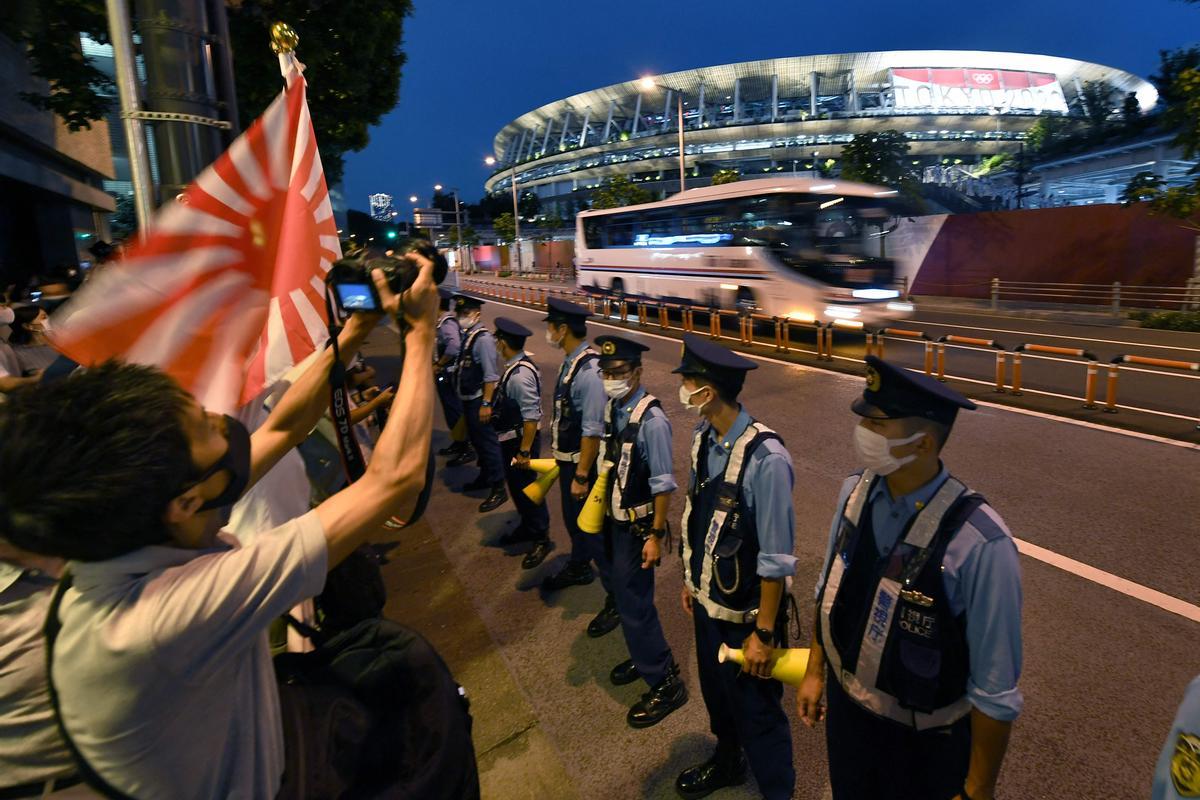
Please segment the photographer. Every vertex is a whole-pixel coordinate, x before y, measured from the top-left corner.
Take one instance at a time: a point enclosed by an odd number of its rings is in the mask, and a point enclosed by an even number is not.
[[[324,410],[333,355],[326,349],[292,386],[253,437],[234,419],[208,412],[167,376],[155,369],[110,361],[38,390],[18,389],[0,413],[0,535],[28,551],[72,560],[57,613],[49,675],[66,731],[89,766],[113,788],[136,797],[274,797],[280,788],[285,754],[278,691],[268,647],[267,628],[276,617],[322,590],[327,570],[341,561],[399,509],[409,514],[424,485],[434,394],[428,363],[432,357],[436,295],[431,260],[409,254],[417,279],[401,299],[392,293],[381,270],[371,273],[386,312],[403,316],[407,355],[396,400],[403,413],[392,414],[363,477],[303,516],[264,533],[241,548],[218,529],[223,511],[311,431]],[[349,359],[380,317],[356,313],[340,334],[339,347]]]

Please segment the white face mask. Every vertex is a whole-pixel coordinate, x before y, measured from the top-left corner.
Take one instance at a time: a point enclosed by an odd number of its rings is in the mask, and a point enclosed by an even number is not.
[[[631,387],[631,380],[627,378],[625,379],[617,380],[603,379],[604,390],[609,398],[618,399],[625,397],[629,392]]]
[[[923,431],[903,439],[890,439],[861,425],[855,427],[853,443],[856,454],[861,464],[877,474],[885,476],[890,474],[916,459],[918,455],[912,454],[898,459],[891,453],[892,449],[916,442],[926,435]]]
[[[15,313],[10,307],[0,306],[0,325],[8,325],[15,321]]]
[[[683,406],[697,415],[700,415],[704,407],[709,401],[697,406],[691,404],[691,398],[702,391],[710,387],[701,387],[693,391],[689,392],[685,386],[681,386],[679,390],[679,400]]]
[[[52,325],[51,321],[48,317],[40,323],[40,332],[44,335],[50,334],[52,329]]]
[[[462,328],[469,328],[475,325],[480,320],[480,314],[472,312],[467,314],[460,314],[457,318],[459,323]]]
[[[562,344],[562,339],[555,339],[553,332],[548,328],[545,335],[545,340],[551,347],[560,348]]]

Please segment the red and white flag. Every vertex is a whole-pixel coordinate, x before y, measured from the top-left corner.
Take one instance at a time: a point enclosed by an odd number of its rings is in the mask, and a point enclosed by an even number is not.
[[[229,412],[250,400],[327,340],[323,278],[342,253],[306,99],[306,83],[294,56],[280,58],[289,84],[261,116],[176,201],[159,210],[146,240],[133,247],[122,261],[99,271],[54,318],[53,344],[59,351],[85,366],[113,357],[156,366],[173,376],[208,409]]]

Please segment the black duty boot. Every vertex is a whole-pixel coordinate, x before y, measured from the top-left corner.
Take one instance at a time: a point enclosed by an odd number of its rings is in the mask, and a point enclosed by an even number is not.
[[[458,450],[452,459],[446,463],[448,467],[456,467],[471,463],[475,460],[476,456],[473,450],[469,447]]]
[[[491,491],[488,497],[479,505],[479,513],[489,512],[499,507],[508,501],[508,494],[503,484],[498,484],[491,487]]]
[[[610,672],[610,680],[613,685],[620,686],[627,685],[638,680],[641,676],[632,659],[628,659],[615,666]]]
[[[589,624],[587,628],[587,635],[592,638],[599,638],[614,630],[620,623],[620,616],[613,595],[609,594],[606,598],[605,605],[599,613]]]
[[[440,456],[452,456],[457,455],[461,452],[470,450],[469,444],[465,441],[461,442],[451,442],[451,444],[444,448],[440,449],[436,454]]]
[[[556,575],[546,578],[542,584],[542,588],[547,591],[557,591],[572,586],[589,584],[595,579],[590,565],[586,562],[577,562],[571,561]]]
[[[739,785],[745,782],[747,775],[747,767],[743,754],[739,751],[735,757],[725,757],[716,752],[708,761],[685,770],[678,776],[675,786],[677,793],[686,799],[702,798],[723,787]]]
[[[543,538],[536,542],[531,550],[526,554],[522,560],[521,565],[523,569],[532,569],[540,565],[545,559],[554,546],[553,542],[547,538]]]
[[[507,547],[532,541],[541,538],[541,534],[532,532],[522,523],[500,536],[495,542],[496,546]]]
[[[685,704],[689,700],[686,686],[680,678],[678,666],[673,663],[665,677],[654,687],[644,694],[638,702],[632,706],[627,715],[627,723],[634,728],[646,728],[655,725],[672,712]]]

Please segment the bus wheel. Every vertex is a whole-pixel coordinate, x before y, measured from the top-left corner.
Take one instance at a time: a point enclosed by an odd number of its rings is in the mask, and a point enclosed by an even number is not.
[[[746,287],[739,287],[736,296],[736,307],[738,311],[745,313],[751,313],[757,306],[752,290]]]
[[[612,282],[611,287],[611,292],[615,300],[619,301],[624,298],[625,293],[623,279],[619,278],[615,278]]]

